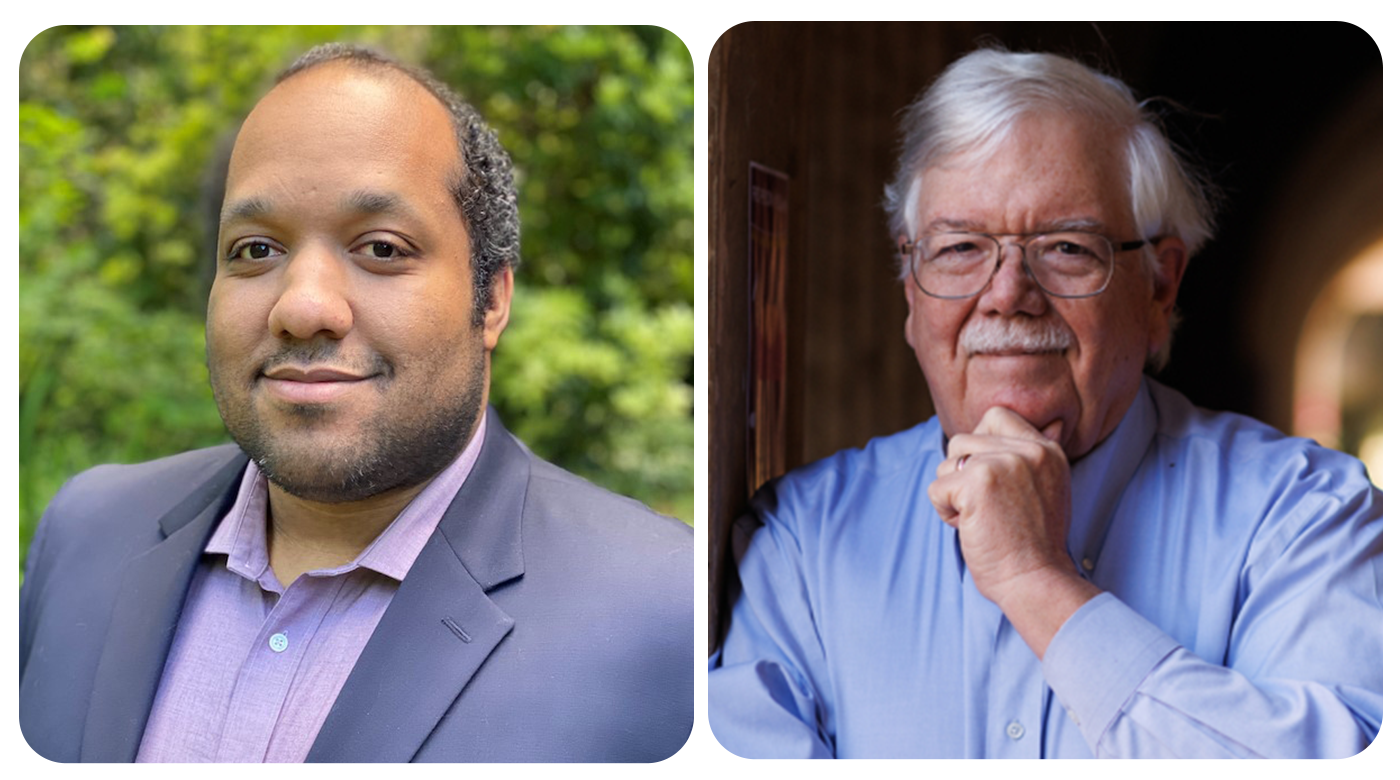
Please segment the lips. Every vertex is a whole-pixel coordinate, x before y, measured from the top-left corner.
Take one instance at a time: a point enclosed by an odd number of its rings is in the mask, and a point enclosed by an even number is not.
[[[329,367],[301,368],[290,366],[283,366],[264,372],[265,376],[272,379],[299,382],[333,382],[358,381],[367,378],[353,372]]]
[[[331,367],[303,367],[284,365],[265,372],[261,378],[263,384],[272,395],[280,400],[295,404],[312,404],[333,402],[367,383],[373,377],[359,374],[353,371]]]

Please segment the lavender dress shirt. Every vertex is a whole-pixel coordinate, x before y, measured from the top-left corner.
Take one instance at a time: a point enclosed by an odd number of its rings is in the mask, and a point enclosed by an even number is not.
[[[467,447],[350,563],[334,568],[309,571],[284,588],[270,569],[267,544],[267,480],[250,461],[233,507],[218,523],[192,582],[137,757],[137,762],[299,762],[305,759],[340,690],[400,584],[472,470],[483,445],[485,425],[480,425]]]

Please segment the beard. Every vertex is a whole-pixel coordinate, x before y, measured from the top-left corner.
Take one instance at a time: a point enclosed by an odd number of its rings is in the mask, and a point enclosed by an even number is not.
[[[398,375],[393,365],[377,354],[372,359],[376,388],[383,401],[383,410],[357,431],[346,431],[343,441],[329,447],[295,429],[274,431],[260,418],[253,399],[256,377],[243,395],[228,392],[222,375],[210,365],[211,386],[227,432],[269,481],[295,497],[322,503],[343,503],[359,501],[389,491],[425,483],[449,465],[464,450],[480,416],[485,389],[485,348],[469,357],[468,376],[457,394],[436,393],[437,386],[394,386],[408,380]],[[289,345],[264,362],[263,368],[290,363],[313,363],[336,354],[336,344]],[[289,407],[290,416],[310,430],[335,414],[335,410],[320,404],[300,404]]]

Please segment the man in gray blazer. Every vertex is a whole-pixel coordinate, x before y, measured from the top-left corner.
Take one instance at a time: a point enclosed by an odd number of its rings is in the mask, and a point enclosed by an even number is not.
[[[486,403],[492,353],[508,321],[519,229],[510,161],[476,111],[434,78],[365,50],[328,44],[298,59],[247,118],[234,145],[220,221],[218,268],[209,303],[206,346],[215,400],[235,443],[133,466],[103,466],[75,477],[53,500],[31,546],[20,613],[20,718],[23,735],[40,755],[59,761],[657,761],[675,753],[689,736],[693,715],[693,543],[690,529],[541,461],[509,434]]]

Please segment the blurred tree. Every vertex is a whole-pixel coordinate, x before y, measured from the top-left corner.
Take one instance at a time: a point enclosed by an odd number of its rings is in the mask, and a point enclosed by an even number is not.
[[[227,440],[209,391],[203,353],[203,308],[214,252],[201,202],[202,170],[227,150],[219,147],[281,68],[310,46],[333,39],[368,44],[435,73],[479,108],[515,159],[521,202],[523,257],[510,329],[494,361],[492,399],[510,428],[541,457],[690,522],[693,511],[693,65],[680,39],[659,28],[61,27],[38,34],[22,54],[20,72],[20,562],[42,509],[67,477],[100,462],[135,462]]]

